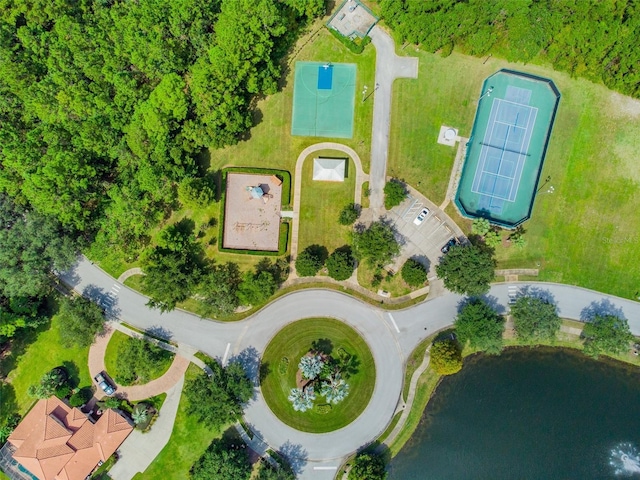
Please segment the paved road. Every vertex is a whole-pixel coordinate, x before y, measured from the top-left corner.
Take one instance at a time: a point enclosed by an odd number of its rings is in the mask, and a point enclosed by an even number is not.
[[[400,57],[395,54],[395,45],[393,40],[380,26],[376,25],[369,34],[376,49],[376,58],[374,103],[372,129],[370,180],[371,195],[369,199],[371,208],[377,217],[384,213],[384,197],[383,190],[386,179],[386,171],[389,142],[391,113],[392,87],[396,78],[418,78],[418,58]]]
[[[340,459],[373,439],[384,430],[400,398],[404,364],[407,357],[419,342],[435,331],[451,326],[462,297],[449,293],[404,310],[387,312],[335,291],[321,290],[303,290],[281,297],[257,313],[240,322],[226,323],[201,319],[184,311],[175,311],[164,314],[146,307],[147,298],[120,284],[82,256],[73,271],[60,275],[65,282],[102,304],[109,314],[143,329],[151,329],[176,341],[193,346],[214,357],[225,359],[236,356],[243,360],[255,377],[260,354],[274,334],[287,324],[301,318],[316,316],[328,316],[340,319],[353,326],[368,342],[373,354],[377,371],[376,385],[369,405],[355,422],[339,431],[328,434],[316,435],[296,431],[278,421],[264,403],[259,391],[246,410],[246,419],[272,447],[296,452],[304,460],[303,478],[319,478],[329,472],[312,470],[314,466],[334,466],[340,464]],[[500,311],[505,311],[511,298],[523,289],[538,289],[553,297],[563,317],[583,321],[596,306],[599,311],[619,312],[627,318],[634,334],[640,335],[640,303],[627,300],[572,286],[536,282],[493,285],[488,297]]]

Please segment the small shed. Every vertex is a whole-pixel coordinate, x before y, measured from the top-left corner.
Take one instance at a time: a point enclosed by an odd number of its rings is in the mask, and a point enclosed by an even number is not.
[[[326,158],[314,158],[313,176],[313,180],[322,181],[344,182],[346,171],[346,159]]]

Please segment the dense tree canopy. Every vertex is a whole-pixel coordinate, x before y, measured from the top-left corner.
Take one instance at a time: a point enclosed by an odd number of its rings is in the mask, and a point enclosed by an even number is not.
[[[199,173],[195,159],[200,149],[235,144],[252,123],[253,97],[275,92],[281,74],[279,63],[309,17],[323,13],[323,2],[292,0],[151,0],[140,2],[37,0],[29,2],[3,2],[0,14],[0,119],[0,191],[43,214],[56,218],[63,226],[92,234],[99,230],[101,247],[116,246],[126,239],[128,248],[134,250],[147,240],[145,235],[175,199],[175,184],[186,177],[198,177]],[[196,202],[206,202],[212,193],[199,188]]]
[[[374,453],[370,453],[362,452],[357,455],[348,475],[348,480],[383,480],[387,477],[385,461],[382,456]]]
[[[432,346],[430,352],[430,364],[436,373],[443,375],[450,375],[456,373],[461,370],[463,365],[460,347],[454,339],[446,339],[444,340],[436,341]]]
[[[382,267],[391,261],[400,251],[400,247],[395,237],[395,233],[392,226],[380,221],[372,223],[367,229],[354,232],[353,237],[353,249],[355,257],[360,260],[366,260],[372,265],[378,267]]]
[[[96,336],[104,330],[104,326],[105,318],[102,309],[95,303],[83,297],[76,297],[71,299],[64,297],[61,300],[59,313],[58,313],[60,325],[60,340],[63,345],[69,347],[76,345],[82,347],[86,347],[92,344]]]
[[[627,320],[613,315],[596,315],[583,329],[582,336],[585,337],[584,352],[589,355],[597,357],[601,354],[608,354],[619,355],[628,351],[630,347],[630,343],[633,339]]]
[[[384,190],[385,198],[384,196],[385,208],[388,210],[400,204],[407,196],[407,191],[405,185],[397,179],[392,179],[385,184]]]
[[[330,254],[326,261],[326,266],[330,277],[336,280],[341,281],[350,278],[353,273],[355,266],[354,259],[352,255],[351,250],[348,246],[347,248],[341,247]]]
[[[408,259],[404,264],[401,270],[401,275],[404,281],[409,285],[413,287],[419,287],[424,285],[427,280],[427,272],[425,268],[421,263],[414,259]]]
[[[211,266],[209,270],[204,274],[201,282],[198,288],[201,302],[204,303],[207,309],[207,314],[220,315],[231,314],[239,305],[239,301],[237,293],[241,280],[241,276],[237,264],[231,262],[224,264]]]
[[[640,36],[640,4],[632,0],[605,2],[577,0],[533,0],[525,1],[443,0],[425,1],[403,0],[381,0],[381,6],[383,17],[402,40],[419,44],[428,51],[442,50],[444,54],[449,53],[455,45],[465,52],[475,55],[483,55],[493,52],[506,56],[507,60],[528,62],[534,60],[551,62],[554,68],[604,83],[611,88],[636,97],[640,97],[640,51],[637,47],[637,40]]]
[[[63,270],[71,266],[75,259],[77,246],[66,234],[68,233],[56,220],[20,206],[6,195],[0,194],[0,263],[0,293],[8,297],[40,297],[48,293],[51,287],[50,275],[52,270]],[[0,168],[0,177],[4,169]]]
[[[196,416],[198,420],[204,422],[212,428],[218,428],[238,418],[242,413],[242,404],[248,401],[253,393],[253,386],[241,367],[233,363],[225,369],[216,362],[212,362],[209,366],[214,373],[210,377],[204,372],[193,380],[187,383],[185,387],[185,394],[188,401],[188,410],[189,414]]]
[[[315,276],[324,265],[325,260],[327,256],[325,248],[318,245],[311,245],[300,252],[295,261],[295,266],[297,274],[301,277],[310,276]]]
[[[547,340],[554,339],[561,326],[561,320],[558,315],[556,306],[542,298],[531,296],[520,296],[511,307],[511,311],[517,336],[524,341]]]
[[[249,462],[249,456],[245,445],[240,440],[240,445],[232,445],[228,442],[223,440],[214,440],[208,448],[192,467],[190,473],[190,478],[194,480],[248,480],[251,475],[252,468]]]
[[[41,314],[40,309],[42,303],[40,299],[27,297],[19,297],[9,298],[0,295],[0,343],[19,334],[20,330],[34,328],[47,322],[47,318]]]
[[[145,291],[150,297],[148,305],[164,312],[174,309],[177,303],[184,301],[194,293],[199,282],[202,269],[200,258],[202,254],[199,248],[199,244],[195,243],[191,225],[187,221],[171,225],[161,232],[158,241],[158,245],[147,251],[142,260],[142,267],[145,273],[144,282]]]
[[[446,255],[442,256],[436,268],[437,277],[442,279],[446,288],[456,293],[472,295],[481,295],[488,292],[490,283],[493,279],[496,262],[491,251],[480,246],[472,245],[467,246],[453,245]]]
[[[502,334],[504,330],[505,319],[500,315],[489,305],[485,301],[476,298],[471,300],[462,307],[454,322],[457,334],[463,346],[468,342],[472,348],[476,348],[493,354],[501,352],[502,347]]]

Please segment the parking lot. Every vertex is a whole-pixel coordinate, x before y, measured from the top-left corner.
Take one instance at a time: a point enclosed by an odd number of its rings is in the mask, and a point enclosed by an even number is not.
[[[455,223],[441,210],[418,193],[413,190],[404,202],[387,213],[387,219],[392,222],[398,234],[398,239],[402,245],[401,253],[392,268],[398,272],[407,258],[414,258],[422,263],[429,269],[429,279],[435,278],[435,267],[441,254],[441,248],[453,237],[466,241],[465,237]],[[419,226],[413,222],[424,207],[429,208],[429,213]]]

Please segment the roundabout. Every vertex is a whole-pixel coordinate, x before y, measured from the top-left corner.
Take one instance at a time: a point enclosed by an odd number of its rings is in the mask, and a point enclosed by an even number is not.
[[[336,291],[315,289],[302,290],[282,296],[255,314],[240,322],[228,323],[206,320],[184,311],[178,310],[163,314],[146,306],[147,298],[124,285],[115,298],[109,293],[115,280],[84,257],[80,257],[73,269],[60,275],[64,282],[79,292],[91,291],[95,300],[104,307],[109,316],[132,322],[140,329],[162,329],[166,337],[179,344],[199,349],[210,356],[226,362],[233,358],[246,359],[249,366],[254,363],[252,374],[257,386],[260,356],[276,333],[286,326],[304,318],[333,317],[347,324],[361,335],[371,351],[376,368],[376,381],[371,399],[362,413],[349,425],[333,432],[318,434],[299,431],[280,421],[267,405],[259,389],[245,411],[245,418],[257,437],[273,449],[285,453],[296,461],[305,478],[316,469],[336,466],[346,456],[369,444],[385,430],[394,413],[403,407],[401,396],[405,361],[413,350],[422,340],[436,331],[450,326],[457,314],[460,296],[448,292],[404,310],[386,311]],[[640,334],[640,303],[569,285],[540,282],[522,282],[515,284],[494,284],[488,294],[500,312],[505,312],[513,289],[540,288],[554,297],[560,316],[580,321],[587,306],[604,302],[620,310],[629,321],[632,334]]]
[[[362,338],[355,330],[338,320],[327,318],[312,318],[294,322],[279,331],[269,343],[262,358],[261,392],[270,409],[279,419],[292,428],[311,433],[325,433],[345,427],[358,417],[366,407],[373,392],[375,381],[375,367],[373,357],[370,350]],[[301,359],[311,353],[322,358],[326,370],[338,373],[348,387],[348,393],[342,401],[332,403],[321,394],[322,384],[328,383],[325,372],[314,380],[306,380],[300,373],[298,365]],[[288,398],[292,388],[297,386],[306,391],[311,388],[315,396],[313,407],[305,411],[296,411]]]

